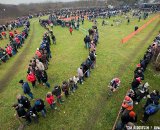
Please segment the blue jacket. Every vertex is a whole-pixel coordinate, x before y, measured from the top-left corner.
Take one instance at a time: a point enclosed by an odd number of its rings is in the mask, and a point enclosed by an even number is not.
[[[22,86],[23,91],[25,94],[30,93],[31,90],[30,89],[28,82],[24,82]]]
[[[145,108],[145,113],[149,115],[152,115],[159,111],[160,107],[160,103],[159,105],[151,104],[149,105]]]

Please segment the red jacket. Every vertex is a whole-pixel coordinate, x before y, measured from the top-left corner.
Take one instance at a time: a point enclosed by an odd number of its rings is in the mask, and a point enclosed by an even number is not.
[[[6,49],[7,54],[11,54],[12,52],[12,47],[10,46],[9,45]]]
[[[0,33],[4,36],[6,35],[6,32],[4,32]]]
[[[31,73],[27,75],[27,79],[29,82],[33,82],[36,81],[36,77],[35,77],[34,73]]]
[[[72,27],[70,27],[69,30],[71,33],[73,31]]]
[[[54,100],[54,96],[49,96],[51,97],[46,97],[46,101],[49,103],[47,104],[51,104],[49,105],[53,104]]]
[[[15,37],[15,40],[17,44],[20,44],[20,41],[18,37]]]
[[[37,49],[36,54],[38,57],[38,58],[42,58],[42,55],[40,51],[38,50]]]
[[[11,37],[15,37],[14,36],[13,32],[9,32],[9,34]]]

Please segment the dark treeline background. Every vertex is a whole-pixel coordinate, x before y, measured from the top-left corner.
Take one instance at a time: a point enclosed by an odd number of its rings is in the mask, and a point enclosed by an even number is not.
[[[140,1],[138,0],[78,0],[80,1],[71,2],[67,2],[61,3],[63,2],[53,3],[49,3],[51,2],[45,3],[26,4],[14,5],[10,5],[0,4],[0,23],[4,23],[5,21],[12,20],[14,18],[27,15],[30,14],[32,14],[40,12],[40,11],[43,12],[46,10],[51,9],[68,8],[72,8],[85,7],[85,8],[89,7],[102,6],[106,6],[111,4],[112,5],[118,5],[135,4],[133,3]]]

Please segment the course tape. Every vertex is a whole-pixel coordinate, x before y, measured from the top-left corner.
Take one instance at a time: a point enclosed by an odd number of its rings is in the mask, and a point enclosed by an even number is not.
[[[159,18],[160,15],[158,15],[156,16],[151,19],[145,24],[138,29],[138,30],[133,32],[127,36],[123,38],[121,42],[122,42],[122,44],[127,42],[129,40],[135,35],[141,31],[145,28],[151,23],[158,18]]]

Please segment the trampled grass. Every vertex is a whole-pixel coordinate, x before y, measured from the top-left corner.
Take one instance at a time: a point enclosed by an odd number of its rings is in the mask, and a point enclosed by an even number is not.
[[[85,129],[106,130],[111,130],[115,120],[122,101],[131,81],[133,77],[133,71],[136,65],[142,57],[148,46],[157,34],[160,28],[156,28],[150,36],[148,40],[142,43],[148,34],[154,27],[158,23],[158,19],[141,32],[131,39],[127,44],[120,44],[121,39],[133,31],[135,25],[140,26],[147,22],[143,20],[140,22],[136,19],[131,20],[131,24],[127,26],[126,22],[118,26],[101,26],[101,18],[98,21],[100,40],[97,49],[97,61],[96,68],[92,71],[90,76],[83,85],[79,85],[79,89],[65,101],[64,105],[60,106],[60,112],[50,110],[49,106],[47,104],[47,117],[45,118],[40,117],[39,123],[38,125],[33,123],[25,129],[46,130],[46,129],[53,130]],[[52,58],[50,62],[49,69],[47,70],[50,82],[52,86],[49,90],[45,87],[36,85],[38,87],[32,90],[34,94],[35,98],[40,98],[45,99],[45,94],[49,91],[51,91],[54,85],[59,84],[64,80],[76,75],[76,71],[80,64],[88,57],[88,51],[84,47],[83,39],[86,34],[81,31],[74,30],[72,37],[69,33],[68,29],[57,26],[53,30],[57,39],[57,45],[52,45],[51,49],[52,51]],[[13,115],[14,115],[14,111],[11,106],[16,100],[15,98],[18,93],[22,93],[21,86],[19,86],[18,81],[26,78],[27,65],[29,64],[29,61],[33,56],[37,47],[39,47],[42,37],[45,30],[39,25],[38,21],[32,20],[31,25],[31,30],[30,35],[25,44],[30,44],[27,55],[20,61],[20,65],[14,77],[3,90],[0,95],[1,100],[0,103],[0,115],[4,118],[0,118],[0,129],[4,130],[7,129],[16,129],[19,124]],[[111,79],[117,75],[122,81],[121,87],[117,93],[110,98],[106,100],[107,92],[107,86]],[[0,66],[1,75],[0,78],[8,72],[7,71],[22,53],[25,48],[25,45],[16,56],[12,58],[4,65]],[[160,78],[157,76],[153,78],[153,72],[148,70],[146,72],[146,79],[153,88],[158,88]],[[81,28],[88,29],[92,26],[92,22],[85,21],[85,23]],[[143,112],[139,107],[138,112]],[[152,122],[153,124],[157,125],[156,122]],[[34,33],[33,30],[33,25],[34,27]],[[145,44],[141,46],[140,44]]]

